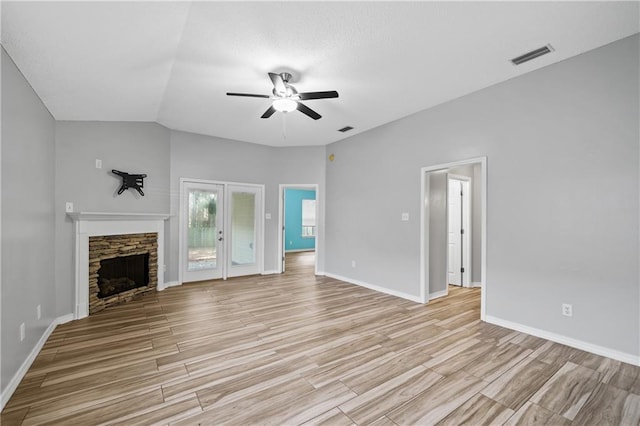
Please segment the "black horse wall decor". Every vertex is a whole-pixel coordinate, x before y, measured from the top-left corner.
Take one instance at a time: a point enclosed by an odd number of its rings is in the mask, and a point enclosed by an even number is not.
[[[120,195],[127,189],[134,189],[142,196],[144,196],[142,189],[144,185],[143,179],[148,176],[145,174],[131,174],[113,169],[112,172],[113,173],[121,177],[122,177],[122,184],[118,190],[117,194]]]

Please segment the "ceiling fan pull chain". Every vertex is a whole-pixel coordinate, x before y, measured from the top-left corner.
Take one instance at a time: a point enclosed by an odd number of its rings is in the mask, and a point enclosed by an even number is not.
[[[282,116],[282,130],[283,138],[286,139],[286,117],[287,113],[283,113]]]

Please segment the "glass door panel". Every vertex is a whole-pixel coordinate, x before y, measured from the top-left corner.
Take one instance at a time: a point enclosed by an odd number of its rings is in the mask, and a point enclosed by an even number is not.
[[[184,241],[186,258],[184,262],[184,282],[221,278],[223,270],[222,266],[224,258],[222,209],[223,205],[223,191],[221,185],[192,184],[185,184],[184,194],[186,211],[184,225]]]
[[[255,254],[256,231],[255,220],[255,194],[242,192],[233,192],[231,199],[231,239],[232,255],[231,259],[232,265],[247,265],[256,263]]]
[[[234,276],[256,274],[260,272],[258,259],[259,251],[259,226],[261,190],[255,187],[246,187],[234,185],[230,185],[228,189],[229,193],[230,229],[229,242],[230,252],[228,276]]]

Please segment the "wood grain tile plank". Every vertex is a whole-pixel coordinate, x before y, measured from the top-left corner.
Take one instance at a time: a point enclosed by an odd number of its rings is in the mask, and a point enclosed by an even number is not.
[[[351,426],[356,424],[353,421],[341,411],[337,408],[334,408],[302,424],[302,426]]]
[[[389,419],[400,425],[434,424],[442,420],[486,386],[485,382],[460,370],[438,382],[406,403],[385,414]]]
[[[546,382],[559,370],[560,366],[547,364],[530,357],[527,357],[506,372],[481,391],[482,394],[516,411],[538,391],[542,385]]]
[[[381,384],[341,405],[340,410],[346,414],[358,424],[368,424],[383,416],[388,412],[397,407],[410,400],[436,383],[444,377],[422,366],[418,366]]]
[[[598,373],[590,369],[578,365],[571,362],[566,362],[564,366],[558,370],[532,397],[530,401],[540,406],[563,416],[572,421],[575,417],[591,395],[591,394],[598,384]]]
[[[501,425],[515,413],[515,411],[481,394],[477,394],[471,398],[451,413],[437,424],[439,426],[476,425]]]
[[[544,425],[555,426],[570,426],[573,424],[570,420],[555,413],[530,402],[526,402],[515,414],[504,423],[504,426],[540,426]]]
[[[598,425],[635,425],[640,424],[640,411],[637,401],[640,397],[604,383],[600,383],[591,395],[587,402],[580,410],[577,415],[573,420],[574,424],[581,425],[591,424]]]

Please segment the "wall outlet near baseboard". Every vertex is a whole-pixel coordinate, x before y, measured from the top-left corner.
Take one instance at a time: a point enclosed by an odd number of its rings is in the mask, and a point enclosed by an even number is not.
[[[563,303],[562,306],[562,314],[563,316],[572,317],[572,305],[570,304]]]
[[[26,331],[25,323],[22,323],[19,328],[20,340],[21,342],[25,339]]]

